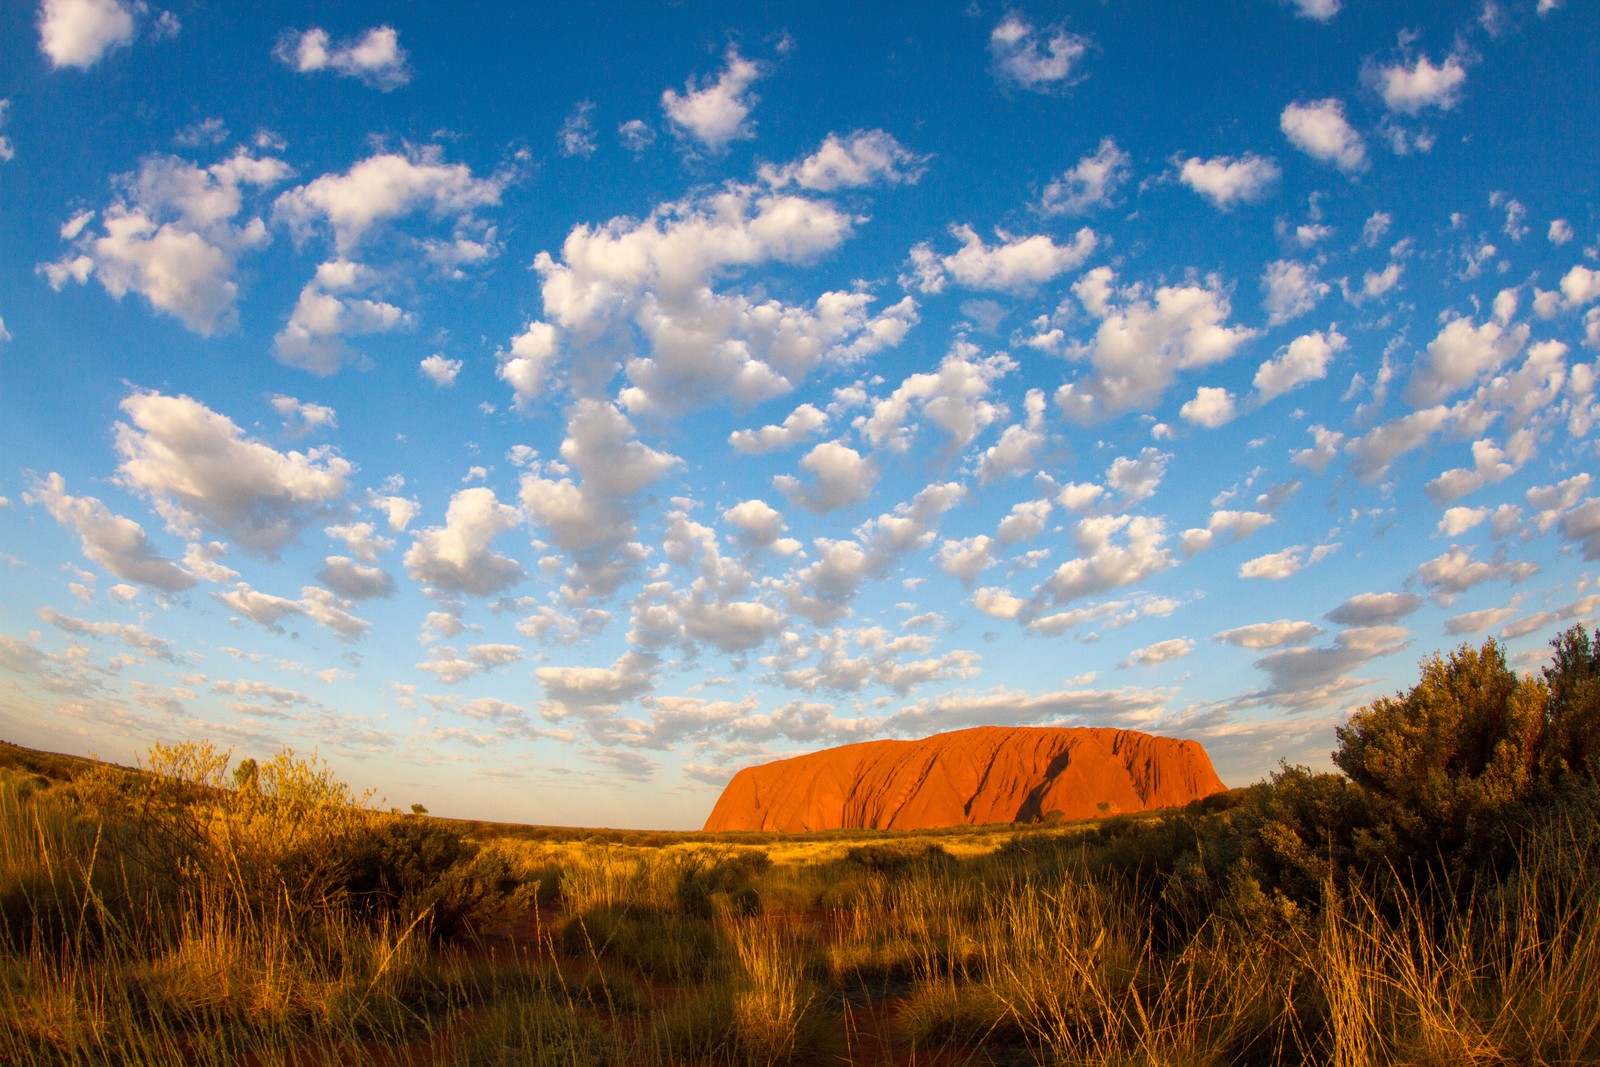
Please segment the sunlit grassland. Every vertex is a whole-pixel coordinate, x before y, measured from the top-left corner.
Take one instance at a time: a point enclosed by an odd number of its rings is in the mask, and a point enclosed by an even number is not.
[[[992,852],[960,859],[910,834],[831,858],[773,863],[754,845],[666,846],[504,844],[542,904],[518,918],[516,939],[496,927],[444,944],[427,935],[427,910],[376,918],[330,888],[322,900],[255,898],[243,875],[179,887],[133,862],[107,829],[73,814],[68,792],[10,773],[0,787],[0,905],[5,925],[0,967],[0,1061],[11,1063],[875,1063],[885,1051],[942,1050],[964,1063],[1216,1064],[1245,1063],[1585,1063],[1600,1055],[1600,909],[1600,839],[1592,822],[1563,820],[1527,843],[1514,876],[1449,911],[1409,895],[1385,901],[1360,888],[1329,889],[1314,912],[1234,885],[1221,901],[1151,896],[1178,823],[1234,819],[1247,804],[1168,818],[1168,834],[1141,842],[1142,828],[1125,824],[1017,834]],[[858,1024],[875,1005],[889,1005],[888,1032],[865,1033]],[[1135,847],[1152,853],[1146,873],[1119,867],[1118,852]]]
[[[1535,718],[1544,683],[1513,684],[1467,652],[1428,668],[1417,693],[1500,694],[1487,713],[1456,701],[1440,728],[1427,710],[1380,702],[1341,736],[1342,754],[1378,751],[1399,722],[1405,745],[1445,770],[1387,786],[1357,765],[1350,779],[1285,767],[1270,781],[1178,810],[1070,826],[983,827],[933,833],[691,834],[498,826],[376,811],[317,762],[288,754],[238,767],[203,743],[154,749],[146,772],[12,760],[0,769],[0,1064],[756,1064],[1367,1065],[1559,1065],[1600,1063],[1600,803],[1594,786],[1600,715]],[[1428,784],[1423,799],[1393,806],[1415,780]],[[1600,669],[1571,692],[1600,696]],[[1559,764],[1528,739],[1559,739]]]

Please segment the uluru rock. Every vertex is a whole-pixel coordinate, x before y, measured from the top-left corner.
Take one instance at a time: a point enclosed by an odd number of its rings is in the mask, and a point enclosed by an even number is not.
[[[793,832],[842,828],[921,829],[955,825],[1029,821],[1059,811],[1067,821],[1183,804],[1226,790],[1200,743],[1111,728],[990,727],[959,730],[916,740],[878,740],[847,745],[743,769],[732,777],[704,825],[704,830],[771,830]]]

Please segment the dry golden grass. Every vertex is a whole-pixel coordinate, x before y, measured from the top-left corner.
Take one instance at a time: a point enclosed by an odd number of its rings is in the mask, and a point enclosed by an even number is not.
[[[294,861],[318,817],[322,841],[364,820],[357,805],[208,807],[204,796],[152,809],[166,835],[130,848],[126,820],[97,822],[83,786],[43,788],[32,775],[0,771],[0,1064],[362,1063],[557,1064],[824,1064],[843,1055],[942,1049],[959,1061],[1110,1065],[1566,1065],[1600,1061],[1600,832],[1591,816],[1552,820],[1525,840],[1513,866],[1456,899],[1399,879],[1328,882],[1314,908],[1230,888],[1190,925],[1160,934],[1150,912],[1163,893],[1100,868],[1127,840],[1063,828],[1038,837],[861,835],[771,845],[508,840],[523,873],[553,884],[531,939],[463,952],[429,943],[425,910],[376,919],[337,894],[292,896],[272,865]],[[294,874],[301,890],[333,884],[315,864]],[[177,871],[150,870],[142,859],[175,854]],[[892,1021],[867,1030],[871,1014]]]

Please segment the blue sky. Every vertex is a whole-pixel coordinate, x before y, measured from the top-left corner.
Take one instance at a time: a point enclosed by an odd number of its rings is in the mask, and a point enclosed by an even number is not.
[[[830,745],[986,724],[1115,725],[1201,740],[1230,785],[1261,779],[1282,759],[1326,767],[1335,727],[1365,701],[1407,685],[1432,651],[1495,636],[1531,671],[1558,630],[1600,616],[1600,488],[1594,484],[1600,263],[1595,160],[1600,158],[1600,11],[1577,0],[1408,5],[1312,0],[1185,3],[502,5],[229,5],[50,0],[0,11],[0,737],[129,762],[153,741],[206,737],[244,756],[315,749],[357,786],[443,814],[583,825],[695,827],[739,766]]]

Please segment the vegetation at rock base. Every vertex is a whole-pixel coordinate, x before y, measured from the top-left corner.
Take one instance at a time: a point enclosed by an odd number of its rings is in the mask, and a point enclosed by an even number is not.
[[[315,757],[240,759],[203,742],[156,747],[138,770],[0,746],[0,1061],[9,1064],[826,1064],[830,1063],[1304,1065],[1600,1063],[1600,635],[1573,628],[1556,638],[1551,665],[1534,678],[1515,674],[1494,642],[1429,657],[1414,687],[1363,707],[1338,732],[1334,774],[1284,766],[1267,781],[1181,809],[1081,823],[904,834],[670,834],[499,827],[376,810]]]

